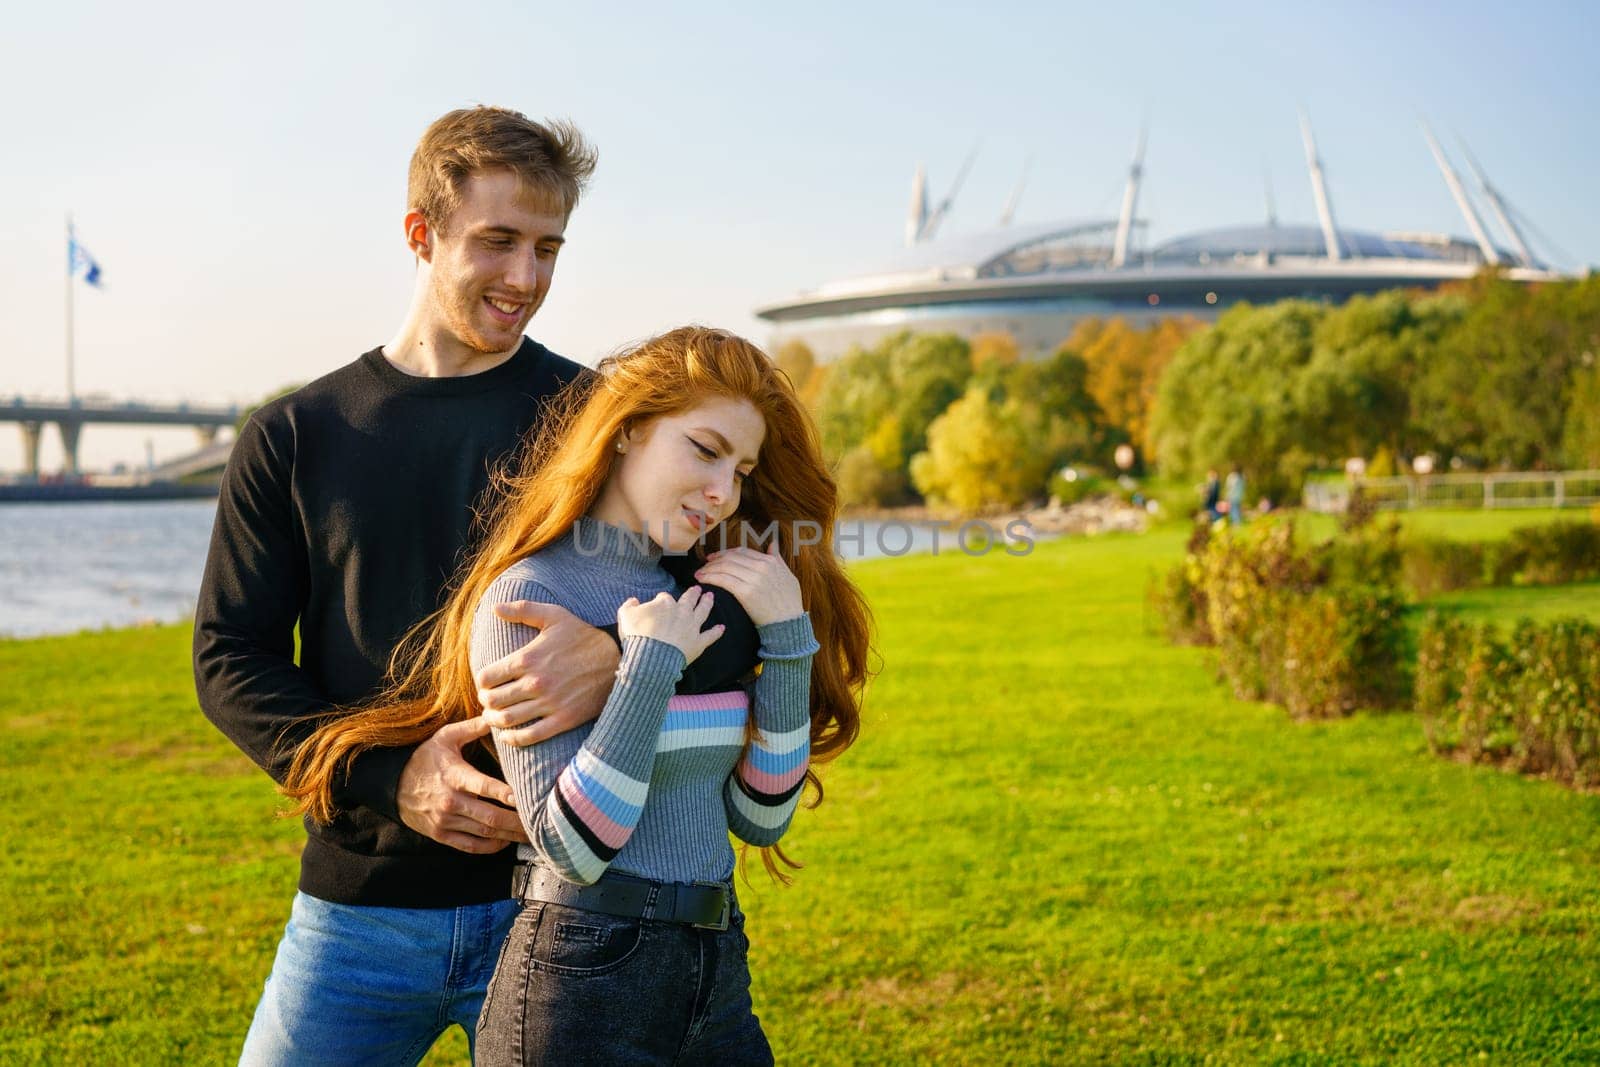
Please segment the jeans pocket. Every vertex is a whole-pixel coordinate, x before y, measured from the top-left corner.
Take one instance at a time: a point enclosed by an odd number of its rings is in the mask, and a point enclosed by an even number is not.
[[[596,976],[614,971],[628,961],[639,948],[643,924],[641,920],[613,916],[555,905],[547,905],[548,911],[539,931],[531,958],[533,969],[571,976]]]

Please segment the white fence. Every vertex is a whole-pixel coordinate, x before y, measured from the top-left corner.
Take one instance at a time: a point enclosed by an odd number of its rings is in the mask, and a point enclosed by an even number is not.
[[[1600,504],[1600,470],[1583,471],[1462,473],[1357,479],[1339,483],[1306,484],[1303,496],[1306,509],[1336,514],[1345,511],[1352,491],[1358,489],[1382,510],[1425,508],[1467,508],[1478,509],[1587,507]]]

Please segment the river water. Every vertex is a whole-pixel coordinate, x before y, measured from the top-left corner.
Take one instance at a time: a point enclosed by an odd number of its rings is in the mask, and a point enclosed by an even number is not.
[[[193,612],[215,510],[214,501],[0,504],[0,637],[25,637],[182,620]],[[957,552],[956,531],[915,523],[844,520],[840,525],[839,553],[849,560],[941,551]]]

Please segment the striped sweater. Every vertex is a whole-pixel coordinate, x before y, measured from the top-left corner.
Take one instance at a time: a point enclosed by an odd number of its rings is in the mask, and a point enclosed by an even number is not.
[[[724,881],[732,875],[734,856],[728,833],[755,845],[772,845],[787,831],[809,760],[809,695],[811,660],[818,649],[807,614],[759,628],[761,672],[748,688],[685,696],[674,693],[685,666],[684,654],[671,644],[639,636],[626,637],[612,693],[596,721],[527,748],[512,747],[496,730],[496,748],[532,845],[520,847],[520,857],[549,867],[572,882],[594,883],[608,868],[661,881]],[[645,602],[664,590],[677,596],[682,590],[660,566],[660,550],[639,536],[586,517],[561,539],[507,569],[487,591],[476,613],[471,650],[474,670],[523,646],[537,631],[496,618],[492,605],[516,599],[558,604],[592,626],[614,625],[618,607],[630,596]],[[746,724],[752,719],[756,735],[746,746]]]

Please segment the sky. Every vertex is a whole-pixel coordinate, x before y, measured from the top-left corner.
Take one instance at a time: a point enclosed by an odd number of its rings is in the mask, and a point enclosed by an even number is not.
[[[246,403],[331,370],[389,339],[406,311],[414,269],[402,232],[407,161],[423,128],[445,110],[484,102],[574,121],[600,149],[596,179],[571,220],[550,296],[528,332],[557,351],[588,364],[625,343],[694,320],[766,338],[752,308],[875,266],[900,245],[915,167],[924,163],[937,201],[976,144],[977,160],[941,231],[946,237],[992,228],[1027,165],[1017,224],[1115,215],[1141,121],[1150,130],[1140,210],[1152,239],[1264,218],[1263,174],[1269,175],[1281,221],[1315,222],[1296,111],[1309,113],[1341,227],[1467,232],[1419,131],[1426,117],[1461,167],[1461,137],[1503,193],[1553,241],[1535,247],[1567,270],[1600,264],[1600,216],[1592,208],[1600,160],[1600,73],[1589,50],[1600,31],[1600,6],[1550,3],[1110,4],[632,4],[115,4],[90,1],[11,10],[0,43],[0,90],[7,136],[0,199],[9,209],[0,255],[0,397],[65,395],[65,216],[104,271],[104,288],[75,290],[77,390],[127,400]],[[87,467],[178,455],[195,447],[189,430],[86,427],[80,452]],[[21,467],[20,431],[0,424],[0,471]],[[47,429],[42,463],[60,464],[58,438]]]

